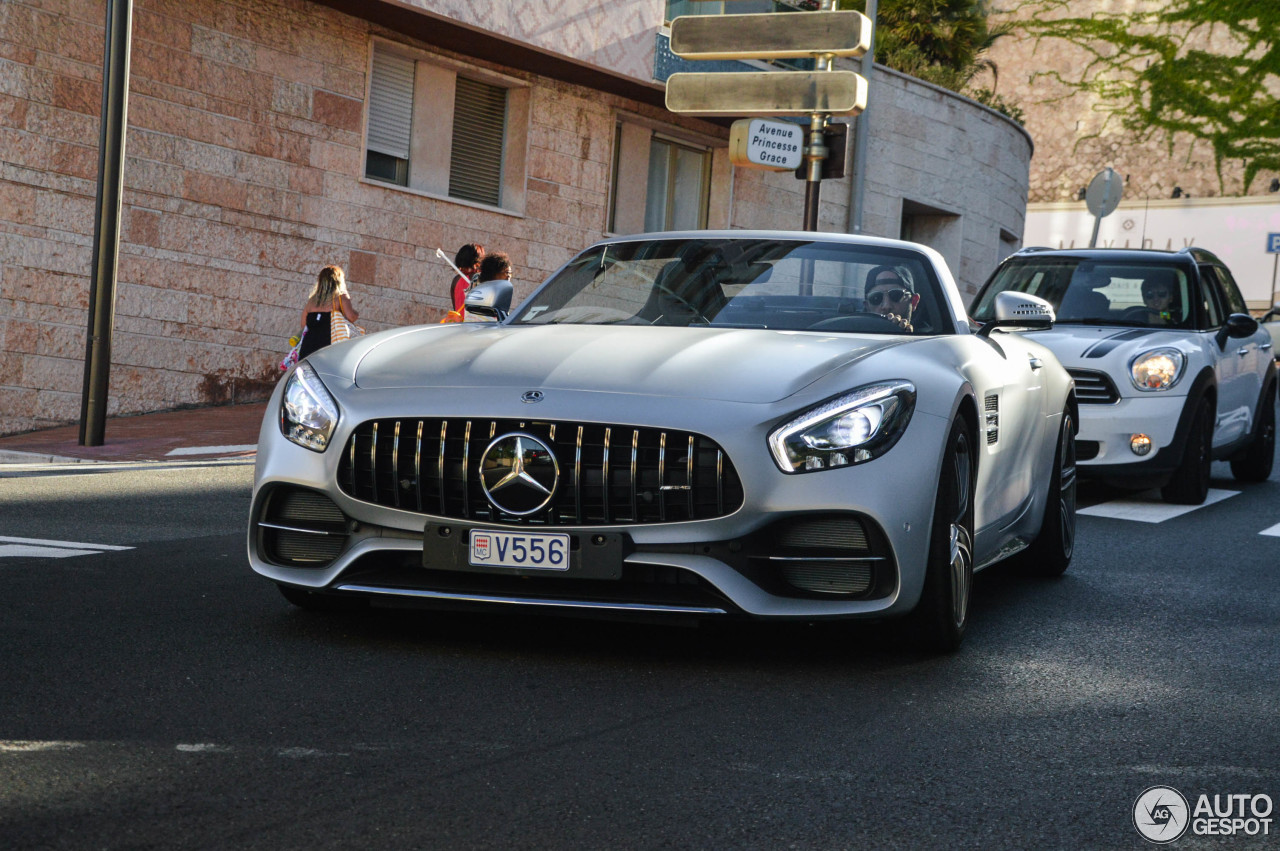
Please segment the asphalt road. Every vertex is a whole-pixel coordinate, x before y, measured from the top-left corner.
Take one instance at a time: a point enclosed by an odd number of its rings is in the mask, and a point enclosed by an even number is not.
[[[903,648],[890,627],[726,626],[698,629],[543,618],[386,611],[336,617],[296,611],[246,565],[244,533],[253,468],[242,463],[48,470],[0,478],[0,849],[544,848],[1146,848],[1133,824],[1133,803],[1148,786],[1169,785],[1187,795],[1280,794],[1280,642],[1280,537],[1260,533],[1280,523],[1280,477],[1253,487],[1216,477],[1213,486],[1237,494],[1161,524],[1083,515],[1076,559],[1064,578],[1045,582],[996,567],[978,576],[967,643],[954,656],[930,657]],[[1254,848],[1279,846],[1273,826],[1270,836],[1183,836],[1173,848]],[[1109,503],[1125,494],[1092,488],[1086,503]]]

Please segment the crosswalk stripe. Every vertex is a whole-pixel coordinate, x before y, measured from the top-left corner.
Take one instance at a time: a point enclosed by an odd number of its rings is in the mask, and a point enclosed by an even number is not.
[[[134,549],[132,546],[125,546],[42,539],[4,536],[0,536],[0,543],[19,544],[58,548],[86,549],[93,551],[117,551]]]
[[[59,558],[98,554],[102,554],[101,550],[76,549],[63,547],[48,547],[12,544],[0,544],[0,558],[10,557]]]
[[[1111,501],[1079,509],[1077,514],[1150,523],[1160,523],[1225,500],[1241,492],[1210,488],[1203,504],[1194,506],[1169,504],[1162,501],[1157,490],[1148,491],[1132,498]]]

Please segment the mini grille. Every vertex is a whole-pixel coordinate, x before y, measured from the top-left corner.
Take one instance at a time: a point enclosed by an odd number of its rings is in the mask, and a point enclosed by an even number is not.
[[[721,517],[738,509],[744,501],[740,479],[721,447],[706,437],[688,432],[618,425],[571,422],[416,418],[370,420],[357,427],[344,448],[338,471],[338,486],[353,498],[388,507],[449,518],[532,525],[590,525],[658,523]],[[544,512],[517,518],[498,511],[486,500],[479,475],[481,456],[493,439],[516,430],[535,435],[553,449],[561,474],[551,503]]]
[[[1109,375],[1105,373],[1080,369],[1069,369],[1068,371],[1075,381],[1077,398],[1080,403],[1091,404],[1114,404],[1120,399],[1119,394]]]

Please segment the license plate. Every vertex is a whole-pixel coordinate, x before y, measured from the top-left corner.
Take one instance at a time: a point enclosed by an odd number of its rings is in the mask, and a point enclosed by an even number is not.
[[[567,570],[569,566],[569,536],[565,534],[537,533],[520,533],[490,530],[470,530],[470,565],[548,570]]]

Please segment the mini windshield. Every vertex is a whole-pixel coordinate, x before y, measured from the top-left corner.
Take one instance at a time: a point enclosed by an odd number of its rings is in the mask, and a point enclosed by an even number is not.
[[[1190,285],[1185,267],[1176,264],[1133,261],[1115,262],[1065,257],[1032,257],[1007,262],[982,292],[972,311],[974,320],[985,322],[993,318],[995,295],[1007,291],[1026,293],[1046,299],[1054,308],[1057,323],[1157,327],[1193,328],[1194,319]]]
[[[919,335],[955,332],[930,258],[910,249],[797,239],[697,238],[640,240],[597,245],[580,254],[529,299],[509,321],[513,324],[609,324],[751,328]]]

